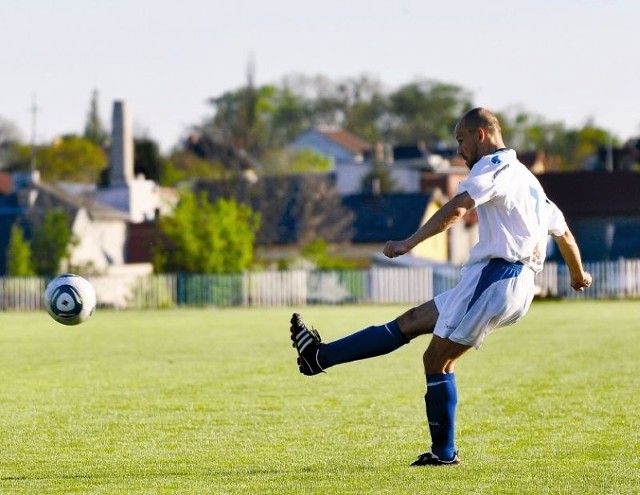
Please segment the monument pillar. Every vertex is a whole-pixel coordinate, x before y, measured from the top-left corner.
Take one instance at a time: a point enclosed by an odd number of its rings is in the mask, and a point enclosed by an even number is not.
[[[110,151],[110,183],[111,187],[119,187],[129,185],[134,179],[134,144],[132,130],[131,117],[126,102],[122,101],[115,101],[113,106],[112,127],[112,139]]]

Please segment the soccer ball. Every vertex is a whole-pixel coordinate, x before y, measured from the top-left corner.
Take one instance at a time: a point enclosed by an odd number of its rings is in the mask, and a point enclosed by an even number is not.
[[[49,315],[56,321],[65,325],[77,325],[87,320],[94,312],[96,304],[96,295],[93,286],[83,277],[73,274],[63,274],[50,281],[45,290],[44,295],[44,301],[45,307]]]

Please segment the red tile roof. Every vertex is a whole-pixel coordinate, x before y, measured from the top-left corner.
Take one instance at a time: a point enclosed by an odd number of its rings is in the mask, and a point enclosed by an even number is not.
[[[339,129],[325,129],[321,128],[317,130],[319,132],[332,140],[341,146],[355,153],[360,154],[372,149],[372,145],[347,131]]]

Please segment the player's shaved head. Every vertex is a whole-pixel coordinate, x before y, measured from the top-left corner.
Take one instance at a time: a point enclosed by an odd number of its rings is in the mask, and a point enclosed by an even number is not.
[[[500,124],[495,114],[485,108],[477,107],[467,112],[461,119],[458,126],[464,127],[467,131],[472,131],[480,128],[485,130],[491,136],[501,136],[501,129]]]
[[[483,156],[505,147],[502,137],[500,124],[496,116],[490,111],[481,107],[477,107],[465,113],[456,126],[455,132],[458,145],[458,154],[464,158],[467,165],[470,168]]]

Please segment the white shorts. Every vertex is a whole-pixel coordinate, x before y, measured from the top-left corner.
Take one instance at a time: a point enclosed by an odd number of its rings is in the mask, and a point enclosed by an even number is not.
[[[478,348],[482,345],[485,337],[495,329],[515,323],[527,313],[534,296],[534,271],[520,263],[508,262],[502,259],[492,259],[485,263],[477,263],[463,268],[460,280],[456,287],[437,295],[434,299],[439,315],[433,334],[461,344]]]

